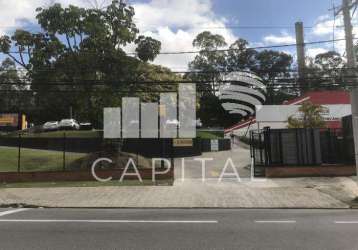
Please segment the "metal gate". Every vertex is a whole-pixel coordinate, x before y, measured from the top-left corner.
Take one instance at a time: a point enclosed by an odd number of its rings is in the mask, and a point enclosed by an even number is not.
[[[341,129],[274,129],[266,128],[262,130],[251,131],[250,136],[250,151],[254,164],[256,176],[261,176],[265,174],[265,167],[282,166],[288,167],[293,166],[318,166],[324,164],[347,164],[345,165],[355,164],[354,149],[354,145],[353,138],[345,136]]]

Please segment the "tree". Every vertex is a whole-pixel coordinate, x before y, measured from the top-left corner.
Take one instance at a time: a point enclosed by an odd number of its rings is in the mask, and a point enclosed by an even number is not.
[[[17,87],[21,87],[21,81],[16,68],[16,65],[11,59],[7,58],[1,63],[0,68],[0,89],[3,90],[13,90],[17,88]]]
[[[315,63],[323,72],[327,72],[327,73],[332,70],[337,70],[341,69],[344,65],[343,60],[340,54],[334,51],[328,51],[330,52],[323,53],[316,55],[315,59]]]
[[[210,32],[206,31],[201,33],[194,39],[193,44],[194,47],[200,49],[199,55],[197,55],[193,61],[189,63],[189,68],[193,70],[199,70],[207,72],[219,72],[225,68],[225,64],[226,56],[225,52],[218,51],[227,45],[223,36],[214,34]]]
[[[198,116],[205,126],[219,126],[224,123],[223,119],[225,112],[221,105],[220,101],[217,95],[220,85],[221,72],[226,69],[226,52],[219,50],[224,48],[227,44],[224,37],[220,35],[206,31],[197,35],[192,44],[196,48],[200,50],[199,54],[195,57],[193,61],[189,63],[189,68],[192,72],[186,75],[185,78],[195,81],[207,83],[205,84],[200,84],[197,89],[199,105]]]
[[[25,89],[24,82],[20,78],[16,65],[11,59],[7,58],[0,64],[0,112],[20,112],[26,107],[30,104],[32,98],[26,93],[19,91]]]
[[[195,57],[193,61],[189,63],[189,69],[194,72],[187,75],[186,77],[198,81],[206,81],[208,84],[201,87],[202,92],[210,92],[213,94],[218,91],[220,75],[221,71],[225,70],[226,66],[226,52],[219,50],[227,46],[227,44],[223,36],[214,34],[208,31],[206,31],[201,33],[194,39],[193,44],[194,47],[200,49],[199,54]]]
[[[322,53],[315,56],[315,58],[308,58],[308,62],[306,68],[306,73],[305,77],[307,78],[312,89],[318,89],[322,88],[322,84],[330,88],[336,88],[340,89],[344,88],[343,82],[345,82],[344,77],[345,73],[344,72],[344,68],[345,64],[343,59],[341,55],[334,51],[327,51],[329,52]]]
[[[239,117],[238,116],[228,115],[226,111],[224,109],[221,104],[222,104],[219,98],[215,95],[211,95],[207,94],[209,95],[203,95],[199,100],[199,107],[198,112],[197,114],[204,126],[209,127],[227,127],[232,125],[233,124],[237,123]]]
[[[146,75],[146,68],[151,66],[145,62],[154,60],[160,51],[160,42],[153,39],[141,36],[137,39],[139,31],[133,20],[135,13],[133,7],[127,5],[121,1],[113,0],[111,4],[103,9],[85,9],[70,5],[65,8],[59,4],[55,4],[47,8],[37,8],[37,19],[43,31],[39,33],[32,33],[25,30],[16,30],[13,36],[1,36],[0,41],[0,50],[27,71],[27,76],[31,85],[31,90],[35,92],[36,96],[35,104],[37,111],[31,114],[35,122],[39,123],[51,119],[60,119],[68,116],[70,106],[73,110],[77,119],[89,121],[96,125],[101,122],[101,109],[106,106],[117,105],[123,96],[121,92],[129,89],[128,84]],[[137,43],[137,55],[141,60],[127,55],[123,48],[130,43]],[[9,52],[14,49],[18,51],[17,56]]]
[[[208,51],[213,51],[218,49],[227,45],[224,37],[220,35],[216,34],[212,34],[212,33],[208,31],[205,31],[201,33],[197,35],[198,36],[194,39],[193,44],[194,47],[201,48]]]
[[[323,80],[323,81],[331,83],[342,82],[341,80],[343,75],[342,74],[342,68],[345,66],[342,56],[338,53],[334,51],[330,51],[325,53],[319,54],[315,57],[315,63],[317,66],[319,70],[318,71],[321,77],[322,78],[326,77],[327,79]]]
[[[257,66],[252,70],[266,81],[268,89],[266,104],[280,104],[285,101],[287,97],[292,96],[292,91],[284,91],[285,85],[287,82],[285,78],[290,77],[290,72],[291,66],[293,62],[293,57],[283,52],[276,51],[272,50],[264,50],[256,54]],[[275,91],[274,87],[278,85],[282,86],[280,91]]]
[[[310,102],[306,102],[302,104],[302,105],[299,109],[300,115],[299,117],[291,116],[288,120],[288,127],[291,128],[324,128],[326,125],[326,123],[323,116],[324,113],[328,112],[327,108],[324,107],[320,105],[313,104]]]
[[[150,37],[139,36],[136,40],[135,43],[138,45],[136,49],[137,54],[138,58],[145,62],[152,61],[153,61],[160,52],[161,48],[161,42],[154,39]]]
[[[272,50],[263,50],[256,55],[257,65],[253,70],[263,78],[273,84],[280,78],[289,76],[291,66],[293,61],[293,57],[283,52],[276,51]]]
[[[253,70],[256,67],[257,63],[256,56],[257,58],[258,53],[256,50],[248,48],[248,41],[245,40],[240,38],[231,45],[230,45],[226,60],[227,68],[228,71]]]
[[[209,110],[217,110],[219,113],[220,107],[215,106],[221,104],[217,96],[219,88],[222,83],[222,78],[223,72],[230,71],[251,71],[262,77],[269,87],[267,104],[276,104],[281,103],[288,98],[292,97],[291,92],[287,91],[274,92],[272,87],[276,84],[282,84],[281,80],[290,75],[290,71],[293,60],[292,56],[285,53],[271,50],[257,51],[248,47],[248,42],[243,39],[239,39],[229,46],[229,49],[225,50],[227,44],[223,36],[206,31],[199,34],[193,41],[193,46],[201,50],[192,62],[189,63],[189,69],[193,72],[185,76],[194,81],[206,82],[209,84],[201,84],[199,94],[200,94],[201,110],[205,107],[205,112],[198,112],[200,117],[204,122],[210,120],[205,113],[208,112],[213,115]],[[232,119],[230,115],[226,114],[226,119],[221,117],[217,121],[217,126],[224,126],[227,120],[236,122],[243,117],[237,116]],[[206,97],[209,101],[204,101]]]

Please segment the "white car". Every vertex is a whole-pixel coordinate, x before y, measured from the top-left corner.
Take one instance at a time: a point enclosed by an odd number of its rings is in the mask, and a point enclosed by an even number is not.
[[[60,129],[65,130],[67,129],[78,130],[80,129],[80,125],[79,124],[76,120],[72,119],[64,119],[60,121],[59,126]]]
[[[178,125],[176,126],[180,127],[180,122],[178,120],[174,119],[172,120],[168,120],[166,121],[166,125]]]
[[[59,129],[59,122],[57,121],[49,121],[51,122],[47,122],[43,125],[43,129],[46,131],[55,131]]]

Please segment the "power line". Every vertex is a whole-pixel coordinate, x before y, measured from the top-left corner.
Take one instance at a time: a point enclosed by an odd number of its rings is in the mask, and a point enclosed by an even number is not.
[[[180,27],[179,25],[178,29],[183,28],[185,28],[189,30],[212,30],[229,29],[234,30],[238,29],[251,30],[264,30],[283,29],[291,29],[295,28],[291,26],[277,25],[227,25],[225,26],[196,26],[192,27],[186,26]],[[157,26],[152,26],[146,25],[148,26],[144,26],[144,29],[157,28],[159,27]],[[306,26],[303,28],[308,29],[312,29],[315,27],[313,26]]]
[[[251,50],[268,49],[279,48],[290,47],[294,47],[298,45],[295,43],[293,44],[274,45],[268,46],[262,46],[252,47],[248,47],[247,50]],[[333,39],[331,40],[326,40],[311,42],[304,43],[305,47],[307,45],[314,45],[328,43],[343,41],[345,41],[345,39]],[[159,53],[163,55],[168,54],[196,54],[204,51],[184,51],[180,52],[165,52]],[[216,49],[218,50],[213,50],[207,51],[211,53],[216,52],[223,52],[236,51],[241,49]],[[355,40],[358,39],[358,38],[355,38]]]
[[[175,84],[179,84],[194,83],[200,85],[205,85],[211,82],[210,81],[202,80],[174,80],[162,81],[164,80],[156,81],[127,81],[101,80],[103,81],[95,80],[86,80],[81,82],[59,81],[46,81],[46,84],[39,81],[32,83],[22,83],[4,82],[0,82],[0,86],[2,85],[19,86],[60,86],[83,87],[106,86],[115,88],[117,84],[126,84],[126,87],[132,87],[138,85],[147,85],[154,84],[160,87],[175,87],[174,83]],[[345,79],[358,79],[358,76],[352,76],[336,77],[328,76],[326,77],[308,77],[303,79],[307,81],[310,80],[319,80],[323,81],[328,80],[338,80],[342,81]],[[281,81],[296,81],[300,78],[288,77],[283,77],[281,78],[276,78],[271,80],[276,80],[273,84],[285,84],[289,85],[290,83],[286,83]],[[223,80],[216,80],[216,82],[221,83],[234,83],[236,82],[241,83],[241,81]],[[297,83],[291,83],[295,85]]]
[[[328,83],[326,84],[317,84],[312,87],[312,89],[332,89],[353,88],[357,86],[354,84],[344,84]],[[81,93],[88,93],[86,94],[95,93],[107,93],[106,91],[98,89],[93,89],[89,91],[87,90],[47,90],[46,93],[64,93],[68,94]],[[175,90],[155,90],[152,89],[148,90],[113,90],[112,93],[125,93],[129,94],[134,93],[172,93],[177,91]],[[267,90],[300,90],[302,86],[296,85],[280,85],[276,86],[267,86]],[[0,93],[16,93],[20,94],[25,93],[31,93],[36,94],[42,91],[27,89],[29,90],[0,90]],[[211,92],[214,91],[205,88],[201,88],[203,89],[198,88],[198,92]]]
[[[205,26],[195,25],[194,23],[193,27],[187,26],[177,27],[177,28],[198,29],[291,29],[295,28],[293,26],[283,25],[235,25],[215,26]],[[0,25],[0,28],[15,28],[22,29],[20,28],[29,29],[25,26],[15,25]],[[42,30],[42,26],[32,25],[28,25],[33,28],[33,29]],[[157,25],[145,25],[141,27],[148,28],[156,28],[159,26]],[[307,29],[311,29],[315,27],[313,26],[306,26],[303,28]],[[136,25],[138,25],[139,26],[137,22]]]
[[[264,30],[285,29],[294,29],[294,26],[280,25],[273,26],[259,25],[229,25],[225,26],[210,26],[204,27],[206,26],[199,27],[201,26],[193,27],[184,26],[182,27],[177,27],[178,29],[183,28],[181,29],[196,30],[214,30],[229,29],[234,30],[238,29],[249,30]],[[318,25],[323,22],[323,21],[311,26],[305,26],[302,28],[307,29],[313,29]],[[152,28],[154,29],[159,27],[157,26],[151,26],[147,25],[149,26],[144,26],[144,29],[148,29]],[[340,29],[345,27],[343,26],[335,26],[335,27]]]
[[[187,74],[202,75],[209,74],[232,73],[237,72],[257,74],[274,73],[281,73],[283,70],[263,69],[253,69],[251,70],[222,70],[204,71],[194,70],[188,71],[189,70],[178,71],[158,72],[158,73]],[[358,68],[340,67],[338,68],[324,69],[325,73],[356,69]],[[321,73],[322,69],[315,68],[313,69],[304,69],[304,73],[308,74],[313,73]],[[52,69],[37,69],[30,72],[34,73],[39,72],[39,73],[44,72],[56,72],[58,69]],[[29,72],[25,69],[10,69],[8,70],[0,70],[0,74],[7,72],[17,72],[15,71],[24,72]],[[298,69],[287,69],[284,73],[298,73]],[[95,70],[79,70],[79,73],[88,73],[90,72],[95,73]],[[76,71],[67,70],[63,72],[59,71],[62,73],[76,73]],[[30,80],[29,78],[19,77],[20,80]],[[98,81],[96,79],[92,81]]]
[[[159,55],[169,55],[190,54],[198,54],[202,52],[206,52],[211,53],[219,52],[240,51],[240,49],[231,48],[229,49],[218,49],[206,51],[202,50],[190,51],[183,51],[161,52],[157,54]],[[277,48],[294,47],[298,44],[294,43],[292,44],[273,45],[267,46],[265,46],[249,47],[245,49],[249,50],[272,49]],[[341,39],[337,39],[325,40],[310,42],[304,43],[305,46],[310,45],[315,45],[336,42],[344,41],[347,39],[343,38]],[[27,52],[11,51],[8,53],[0,52],[0,53],[9,54],[30,54]],[[89,51],[81,51],[81,53],[97,54],[95,52]],[[137,54],[133,52],[129,52],[125,54],[131,55],[135,55]],[[358,38],[354,38],[354,40],[358,40]]]

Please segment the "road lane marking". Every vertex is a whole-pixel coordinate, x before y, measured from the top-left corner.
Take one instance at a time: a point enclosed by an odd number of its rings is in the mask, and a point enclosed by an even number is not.
[[[335,224],[358,224],[358,221],[334,221]]]
[[[155,223],[182,224],[215,224],[219,222],[217,220],[197,221],[188,221],[168,220],[169,221],[163,220],[71,220],[41,219],[0,219],[0,223],[3,222],[14,222],[35,223]]]
[[[296,223],[296,221],[294,220],[279,220],[281,221],[277,220],[269,220],[271,221],[267,220],[255,220],[255,223],[287,223],[285,224],[292,223]]]
[[[3,216],[16,213],[24,211],[29,210],[29,208],[19,208],[21,209],[7,210],[9,211],[0,212],[0,217]]]

